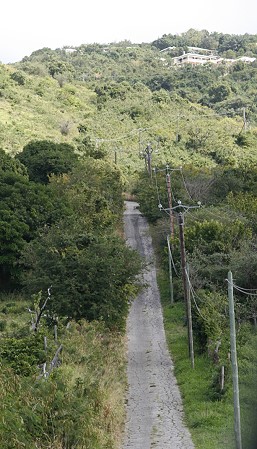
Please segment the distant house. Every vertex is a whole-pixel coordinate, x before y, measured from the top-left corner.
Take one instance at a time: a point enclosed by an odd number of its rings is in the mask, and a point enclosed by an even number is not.
[[[197,65],[202,65],[208,63],[218,64],[223,63],[232,64],[238,61],[241,61],[245,63],[252,63],[257,59],[251,57],[243,56],[236,59],[229,59],[220,57],[214,54],[214,50],[212,50],[196,47],[188,47],[188,51],[186,54],[185,50],[182,55],[172,58],[174,65],[182,65],[186,64]]]
[[[255,57],[251,57],[244,56],[237,58],[236,62],[237,61],[241,61],[245,63],[251,63],[255,61],[256,59]]]
[[[66,48],[64,49],[66,53],[71,53],[76,52],[76,49],[74,48]]]
[[[173,61],[175,65],[182,65],[187,64],[196,65],[209,63],[209,62],[217,64],[221,59],[220,57],[210,53],[211,54],[200,54],[195,52],[191,52],[187,53],[184,52],[182,55],[173,58]]]

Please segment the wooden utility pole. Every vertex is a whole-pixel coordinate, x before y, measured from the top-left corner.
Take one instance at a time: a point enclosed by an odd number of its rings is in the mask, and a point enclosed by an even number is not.
[[[236,444],[236,449],[242,449],[241,431],[240,412],[239,390],[238,371],[237,359],[236,340],[235,317],[234,309],[233,286],[233,280],[232,273],[233,272],[229,271],[228,276],[228,293],[229,305],[230,327],[231,354],[231,355],[233,386],[234,412],[234,425]]]
[[[191,360],[192,369],[194,367],[194,360],[193,337],[192,324],[191,303],[189,283],[187,276],[186,255],[185,249],[184,230],[184,217],[182,213],[179,213],[178,217],[179,219],[179,231],[180,243],[181,261],[182,275],[183,279],[184,297],[186,308],[188,336],[189,356]]]
[[[171,186],[171,182],[169,170],[169,166],[166,166],[166,181],[168,196],[169,213],[170,223],[170,230],[171,236],[173,239],[174,235],[174,219],[172,207],[172,201]]]
[[[152,178],[152,170],[151,157],[152,151],[151,146],[152,145],[148,144],[145,150],[146,156],[146,165],[149,176]]]

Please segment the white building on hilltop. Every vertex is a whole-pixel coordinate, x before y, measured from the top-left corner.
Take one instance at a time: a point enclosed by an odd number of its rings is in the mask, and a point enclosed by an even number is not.
[[[175,65],[190,64],[194,65],[197,64],[205,64],[210,62],[216,64],[222,60],[220,57],[212,54],[200,54],[192,52],[186,53],[185,52],[180,56],[172,58]]]
[[[172,58],[174,65],[182,65],[186,64],[197,65],[202,65],[208,63],[218,64],[222,62],[232,64],[238,62],[236,61],[241,61],[245,63],[250,63],[254,62],[257,58],[252,58],[245,56],[240,57],[236,59],[231,59],[223,58],[219,56],[214,54],[214,50],[205,49],[197,47],[188,47],[188,51],[186,54],[185,50],[182,55]]]

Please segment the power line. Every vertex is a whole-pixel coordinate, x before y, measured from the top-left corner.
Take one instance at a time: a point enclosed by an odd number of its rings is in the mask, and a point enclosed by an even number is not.
[[[149,127],[145,128],[138,128],[134,129],[127,133],[121,136],[114,138],[110,139],[100,138],[94,138],[95,142],[113,142],[123,140],[128,138],[132,135],[138,132],[142,131],[146,131],[152,129],[158,129],[159,125]],[[223,115],[226,116],[228,115],[226,113],[223,113],[219,114],[215,114],[209,115],[211,114],[195,115],[182,115],[178,114],[173,116],[168,116],[173,118],[173,120],[169,120],[169,123],[172,123],[177,122],[178,119],[187,119],[187,120],[191,118],[193,119],[198,118],[198,119],[205,118],[218,118],[216,119],[222,118]]]
[[[184,175],[182,170],[182,166],[180,171],[181,173],[181,175],[185,189],[190,199],[193,200],[192,196],[191,195],[188,190],[185,180]]]
[[[257,296],[257,293],[250,293],[253,291],[257,292],[257,289],[247,289],[240,287],[233,283],[231,283],[227,278],[226,280],[233,288],[241,293],[242,293],[249,296]]]
[[[137,133],[137,132],[142,130],[141,128],[137,128],[132,130],[126,134],[125,134],[122,136],[110,139],[98,138],[96,138],[94,139],[96,143],[109,142],[114,142],[122,140],[124,140],[132,135]],[[143,130],[152,129],[150,128],[144,128]]]
[[[194,302],[196,309],[198,313],[201,317],[203,320],[207,321],[209,320],[205,317],[203,315],[196,301],[196,299],[197,297],[199,301],[200,299],[196,294],[189,277],[187,270],[186,269],[186,273],[187,279],[190,289]]]
[[[240,288],[241,290],[248,291],[257,291],[257,289],[248,289],[241,287],[240,287],[235,284],[233,284],[235,288]]]
[[[159,190],[157,179],[157,171],[158,170],[154,169],[155,178],[155,182],[156,190],[158,201],[158,205],[161,204]]]
[[[172,265],[175,273],[177,276],[178,278],[179,276],[179,275],[175,265],[172,253],[172,250],[170,253]]]

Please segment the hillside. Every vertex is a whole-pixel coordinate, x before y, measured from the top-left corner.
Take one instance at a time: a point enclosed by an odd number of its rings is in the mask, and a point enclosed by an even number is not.
[[[77,147],[83,141],[95,147],[106,149],[114,161],[114,152],[125,171],[132,172],[143,165],[138,161],[138,153],[150,142],[160,152],[156,161],[166,162],[168,154],[173,153],[175,163],[184,163],[192,159],[199,165],[222,163],[238,164],[239,160],[256,157],[251,150],[255,145],[256,102],[255,85],[257,70],[255,62],[230,64],[176,67],[172,65],[172,57],[182,52],[188,44],[212,46],[222,55],[232,50],[235,57],[244,55],[255,56],[257,36],[235,36],[212,34],[190,30],[179,37],[168,35],[150,44],[133,45],[126,41],[108,46],[98,45],[82,45],[76,48],[51,50],[46,48],[35,52],[17,64],[8,66],[1,65],[0,82],[0,102],[1,124],[0,135],[3,148],[12,155],[21,150],[25,144],[34,139],[52,139],[56,141],[73,143]],[[240,139],[244,128],[251,132],[250,138]],[[159,53],[164,46],[176,47],[169,53]]]
[[[0,65],[0,281],[1,388],[5,393],[1,411],[2,449],[34,449],[35,443],[39,449],[67,448],[116,449],[120,444],[124,421],[125,367],[125,325],[130,303],[139,288],[137,279],[143,264],[140,257],[125,245],[122,220],[124,195],[135,198],[150,223],[155,246],[168,342],[175,361],[177,378],[185,401],[186,417],[197,449],[221,449],[219,435],[232,434],[232,387],[226,282],[228,270],[232,270],[238,289],[235,294],[239,363],[242,373],[241,384],[244,397],[243,426],[244,449],[253,449],[256,402],[251,392],[256,388],[256,358],[257,228],[256,224],[257,202],[257,60],[245,62],[240,57],[257,58],[257,35],[233,35],[190,30],[180,35],[165,35],[150,44],[133,44],[127,41],[105,45],[95,44],[52,50],[48,48],[40,49],[16,64]],[[191,372],[187,349],[179,234],[176,218],[179,211],[185,215],[186,258],[190,265],[189,287],[193,300],[193,329],[195,341],[196,370]],[[173,58],[188,51],[191,47],[209,50],[225,60],[219,64],[176,65]],[[172,248],[175,305],[170,304],[167,235]],[[175,232],[171,233],[169,217],[170,197],[174,208]],[[52,374],[51,363],[59,347],[57,362]],[[220,385],[221,372],[225,373],[225,385]],[[79,423],[73,428],[73,413]],[[49,342],[49,348],[43,345],[45,336]],[[170,192],[167,183],[168,173],[171,180]]]

